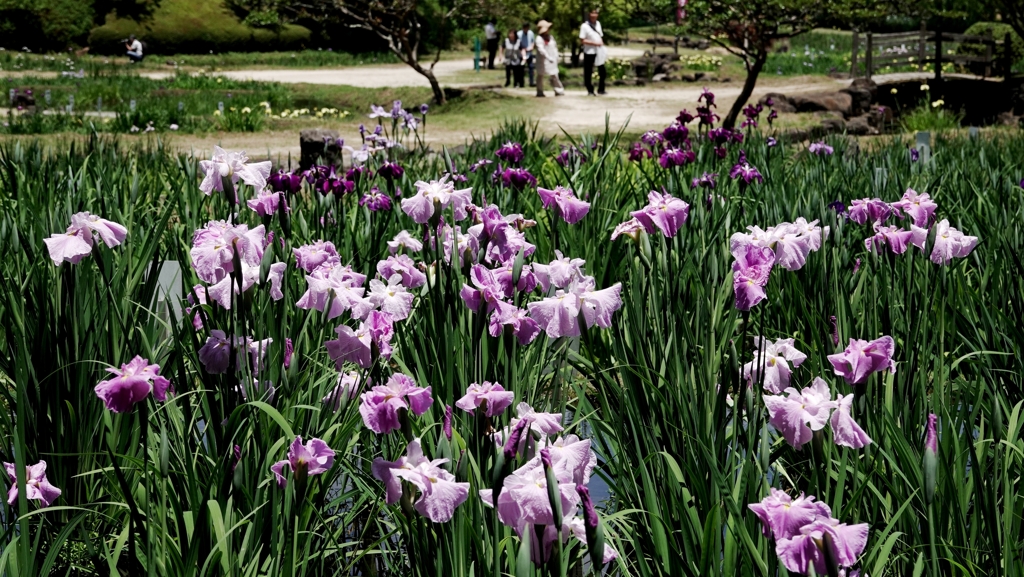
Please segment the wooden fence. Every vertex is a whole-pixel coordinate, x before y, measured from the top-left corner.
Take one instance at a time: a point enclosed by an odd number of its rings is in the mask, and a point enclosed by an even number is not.
[[[1010,33],[1001,39],[995,39],[990,31],[985,35],[969,35],[925,30],[922,26],[920,31],[886,34],[860,33],[854,30],[851,57],[851,77],[871,77],[879,69],[886,66],[922,65],[933,64],[936,78],[941,78],[942,63],[968,64],[977,63],[983,65],[983,76],[987,78],[997,71],[1005,78],[1009,78],[1012,64],[1012,47]],[[984,46],[984,55],[944,53],[943,43],[974,44]]]

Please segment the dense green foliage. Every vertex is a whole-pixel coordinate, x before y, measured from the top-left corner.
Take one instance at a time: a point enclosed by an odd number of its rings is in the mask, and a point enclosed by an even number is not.
[[[195,160],[156,149],[127,149],[103,138],[55,152],[19,142],[0,149],[0,269],[6,282],[0,294],[0,422],[2,462],[49,462],[48,477],[64,494],[47,510],[23,500],[0,506],[0,565],[9,575],[64,574],[75,564],[80,574],[233,575],[474,575],[529,574],[516,564],[519,541],[474,495],[491,481],[478,422],[457,410],[451,444],[440,431],[444,410],[473,382],[497,380],[539,410],[567,413],[566,428],[592,437],[611,496],[601,520],[620,557],[609,569],[617,575],[782,575],[774,550],[746,505],[763,499],[770,487],[814,494],[843,522],[870,524],[861,575],[918,575],[931,562],[944,575],[1023,575],[1022,522],[1024,291],[1024,191],[1020,187],[1024,137],[1014,132],[978,142],[957,138],[937,140],[930,163],[911,163],[905,144],[896,141],[856,152],[837,140],[836,155],[817,157],[747,135],[746,155],[766,179],[743,190],[726,176],[737,152],[720,161],[705,141],[691,166],[664,171],[655,160],[627,163],[615,132],[575,141],[587,160],[560,166],[555,145],[514,122],[449,159],[412,150],[401,155],[403,192],[450,169],[467,174],[474,198],[538,221],[526,237],[538,247],[532,261],[546,264],[558,250],[585,263],[599,288],[621,281],[623,306],[609,329],[587,329],[580,340],[543,338],[521,348],[509,336],[493,339],[458,297],[467,270],[438,263],[432,288],[419,292],[412,318],[397,327],[392,362],[373,370],[403,371],[431,389],[436,403],[411,425],[428,455],[452,455],[452,471],[474,489],[451,523],[433,524],[382,502],[383,486],[368,471],[373,457],[396,458],[405,448],[395,435],[377,437],[363,426],[354,400],[333,413],[321,401],[339,378],[322,345],[340,321],[293,306],[306,287],[289,249],[318,238],[333,241],[344,262],[369,275],[397,230],[419,230],[400,209],[375,214],[355,205],[360,192],[384,181],[360,182],[358,193],[337,199],[304,189],[292,202],[290,220],[264,219],[279,238],[268,246],[264,263],[289,262],[281,302],[255,286],[231,311],[203,306],[205,330],[197,331],[173,302],[189,292],[196,280],[188,264],[193,231],[232,211],[222,195],[202,196]],[[842,349],[847,338],[875,338],[883,333],[896,340],[897,372],[874,375],[859,393],[858,418],[875,442],[861,451],[819,442],[795,452],[767,425],[761,390],[747,392],[737,371],[752,356],[752,336],[792,337],[810,359],[793,374],[800,387],[819,375],[844,395],[852,390],[833,374],[824,356]],[[933,195],[941,217],[982,241],[970,256],[940,268],[915,249],[898,257],[865,250],[869,228],[839,218],[828,204],[871,196],[896,201],[908,186]],[[770,226],[799,217],[821,220],[832,232],[802,270],[772,275],[767,300],[747,314],[734,308],[729,236],[749,225]],[[273,399],[240,398],[237,378],[205,373],[196,353],[211,327],[273,339],[262,379],[277,386]],[[582,222],[568,226],[543,209],[534,189],[517,192],[491,183],[489,169],[468,174],[467,167],[508,140],[524,143],[527,166],[544,186],[566,185],[593,204]],[[109,367],[138,354],[159,364],[178,392],[165,405],[148,400],[123,415],[106,411],[91,389]],[[71,214],[85,209],[128,226],[128,241],[116,249],[98,248],[78,265],[54,267],[41,240],[65,229]],[[607,239],[613,227],[661,187],[691,204],[689,218],[676,238]],[[333,469],[309,481],[305,495],[277,488],[269,469],[295,434],[325,439],[339,454]],[[924,425],[929,411],[940,415],[938,488],[931,509],[921,493]],[[157,271],[170,259],[183,264],[176,294],[160,299]],[[689,181],[706,170],[720,173],[712,201]],[[583,551],[572,545],[563,562],[584,572]],[[291,368],[283,366],[285,337],[296,343]],[[240,219],[254,226],[261,219],[242,206]],[[840,346],[836,347],[828,317],[836,317]],[[241,447],[240,463],[233,469],[232,445]]]
[[[193,0],[162,0],[149,18],[139,21],[109,15],[105,23],[91,31],[87,42],[93,51],[105,54],[123,53],[123,39],[133,32],[145,43],[150,54],[200,53],[238,51],[286,51],[300,49],[310,41],[310,30],[296,25],[286,25],[276,28],[257,28],[243,24],[233,12],[229,10],[223,0],[200,2]]]

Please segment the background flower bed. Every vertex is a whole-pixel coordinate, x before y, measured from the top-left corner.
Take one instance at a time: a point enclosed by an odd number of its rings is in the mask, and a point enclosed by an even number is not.
[[[572,142],[586,160],[558,164],[556,146],[514,123],[452,157],[402,155],[405,173],[395,184],[408,195],[417,179],[433,180],[449,169],[466,174],[475,196],[539,221],[528,233],[540,263],[555,258],[554,249],[583,260],[600,288],[622,281],[623,307],[609,330],[588,331],[578,343],[565,339],[518,348],[488,337],[478,341],[474,317],[457,297],[460,271],[434,294],[421,295],[421,310],[395,334],[393,365],[432,390],[438,402],[415,423],[432,455],[441,450],[443,407],[459,397],[469,383],[490,376],[538,409],[569,414],[566,425],[591,432],[612,497],[603,509],[610,542],[621,552],[611,571],[630,575],[775,575],[779,562],[747,504],[762,500],[770,486],[813,493],[846,522],[871,525],[861,569],[872,575],[913,573],[925,563],[928,538],[921,466],[927,413],[940,415],[940,465],[935,509],[937,554],[944,574],[1020,569],[1021,463],[1022,243],[1021,136],[986,141],[938,140],[931,165],[912,162],[907,147],[898,141],[849,156],[842,141],[828,157],[765,144],[751,136],[741,147],[766,180],[743,189],[725,177],[741,146],[720,161],[707,143],[697,148],[693,165],[665,170],[653,158],[630,164],[614,132]],[[0,240],[9,250],[0,267],[9,283],[2,291],[4,407],[0,428],[29,463],[46,458],[50,481],[64,491],[56,507],[30,515],[7,507],[1,516],[6,562],[21,554],[62,573],[71,562],[102,573],[110,563],[129,572],[132,555],[168,575],[206,571],[331,574],[372,563],[385,574],[404,574],[407,549],[395,539],[402,516],[379,501],[384,489],[368,472],[374,454],[400,455],[394,440],[379,441],[361,425],[355,402],[335,414],[320,402],[338,380],[322,345],[337,324],[291,306],[306,287],[285,250],[276,259],[290,263],[281,303],[254,297],[247,322],[275,340],[266,363],[276,396],[265,405],[237,401],[227,378],[204,374],[195,354],[203,339],[156,300],[158,267],[167,259],[184,263],[183,294],[193,283],[187,253],[193,231],[229,211],[223,197],[199,194],[196,160],[95,138],[84,148],[46,154],[32,145],[0,150],[3,197]],[[898,371],[868,382],[864,426],[875,442],[861,451],[822,444],[797,452],[765,427],[765,408],[739,382],[739,367],[752,356],[752,336],[793,337],[809,358],[793,375],[804,386],[819,375],[844,395],[850,392],[825,361],[851,338],[873,338],[893,335]],[[843,221],[828,204],[875,196],[894,202],[907,187],[929,192],[939,203],[941,216],[983,242],[969,257],[939,268],[915,251],[897,258],[864,249],[870,228]],[[747,314],[733,308],[728,237],[748,225],[770,226],[802,216],[832,227],[829,238],[800,271],[773,277],[766,302]],[[369,273],[397,231],[415,227],[399,209],[375,214],[355,206],[358,193],[337,201],[305,189],[292,204],[290,244],[329,239],[353,269]],[[453,523],[432,527],[433,561],[411,560],[421,573],[467,575],[515,566],[514,537],[498,528],[495,548],[488,510],[468,504]],[[106,363],[125,362],[135,354],[147,355],[177,387],[176,400],[121,417],[107,413],[92,391]],[[576,226],[555,222],[531,187],[519,192],[493,185],[488,170],[467,170],[508,140],[524,143],[525,165],[547,189],[566,184],[591,203],[590,213]],[[303,507],[276,489],[268,468],[290,440],[286,430],[327,438],[339,455],[334,467],[319,478]],[[70,214],[82,209],[122,223],[131,231],[124,247],[99,250],[81,266],[55,268],[41,240],[65,228]],[[691,216],[676,238],[608,239],[613,227],[645,204],[648,190],[663,188],[691,204]],[[704,172],[721,173],[715,190],[690,189],[690,180]],[[457,438],[473,439],[473,420],[456,417]],[[296,343],[291,368],[283,368],[285,338]],[[239,467],[231,469],[231,444],[243,446]],[[243,208],[242,219],[255,226],[261,220]],[[834,345],[830,316],[842,341]]]

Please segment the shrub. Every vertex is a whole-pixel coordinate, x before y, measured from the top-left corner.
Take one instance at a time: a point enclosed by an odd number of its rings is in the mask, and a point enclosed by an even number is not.
[[[104,25],[92,30],[88,41],[92,51],[100,53],[118,53],[123,51],[122,40],[134,32],[146,45],[146,54],[198,53],[236,51],[270,51],[299,49],[309,41],[310,31],[304,27],[293,25],[286,25],[277,30],[250,27],[242,24],[234,14],[228,10],[222,1],[200,2],[193,0],[163,0],[151,18],[142,23],[109,15]]]
[[[1013,29],[1009,24],[997,22],[977,22],[969,27],[964,34],[982,36],[990,32],[995,40],[999,41],[1004,39],[1006,34],[1010,34],[1012,54],[1011,62],[1015,63],[1024,58],[1024,40]],[[957,49],[957,54],[984,56],[986,52],[986,45],[979,43],[963,43]],[[1003,47],[998,46],[992,51],[998,63],[993,67],[994,74],[1002,74],[1000,67]],[[984,70],[984,63],[970,63],[968,67],[972,73],[981,74]]]
[[[52,50],[62,48],[71,42],[83,40],[87,34],[93,18],[92,2],[83,2],[79,0],[0,0],[0,37],[8,48],[20,49],[24,46],[34,50],[45,49]]]

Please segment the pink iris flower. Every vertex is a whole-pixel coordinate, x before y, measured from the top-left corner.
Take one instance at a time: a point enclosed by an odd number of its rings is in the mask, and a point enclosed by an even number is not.
[[[278,210],[281,200],[282,193],[273,191],[269,188],[264,188],[258,193],[256,198],[247,201],[247,206],[254,211],[261,217],[273,216]],[[290,212],[290,208],[285,203],[285,208],[286,212]]]
[[[519,308],[509,303],[501,301],[497,303],[497,308],[491,315],[489,326],[489,333],[494,337],[499,336],[505,327],[510,327],[511,332],[522,347],[529,344],[538,336],[541,331],[539,324],[529,315],[528,311]]]
[[[736,259],[732,264],[733,274],[734,298],[737,309],[745,311],[750,309],[766,298],[765,288],[775,261],[775,253],[769,248],[756,246],[749,244],[743,244],[732,253]]]
[[[554,206],[556,211],[557,216],[561,217],[567,224],[574,224],[580,221],[589,211],[591,204],[576,197],[572,190],[566,187],[558,186],[553,190],[538,187],[538,192],[543,204],[543,208],[547,209]]]
[[[365,289],[361,286],[366,276],[352,272],[350,268],[341,266],[336,266],[329,268],[322,265],[305,277],[308,286],[307,290],[296,303],[297,308],[308,310],[313,309],[327,312],[327,319],[336,318],[346,311],[356,306],[361,300]]]
[[[422,388],[417,386],[414,380],[406,375],[398,373],[393,375],[385,385],[374,386],[370,391],[362,394],[359,410],[365,425],[377,434],[387,434],[401,427],[399,410],[407,410],[418,416],[427,411],[433,402],[431,387]]]
[[[49,506],[63,493],[60,489],[50,484],[46,477],[47,462],[41,460],[35,465],[26,466],[26,500],[40,500],[45,508]],[[13,505],[18,497],[18,489],[15,464],[4,462],[4,466],[11,483],[7,501],[8,505]]]
[[[947,264],[954,258],[962,258],[968,256],[978,244],[978,237],[965,235],[956,229],[950,226],[948,220],[944,219],[935,225],[936,231],[934,246],[930,258],[932,262],[943,265]]]
[[[839,396],[837,400],[838,406],[833,412],[830,421],[834,442],[838,445],[859,449],[873,442],[867,434],[852,418],[851,411],[854,394]]]
[[[802,494],[795,500],[784,492],[774,488],[770,488],[770,495],[758,503],[748,505],[749,509],[754,512],[761,521],[763,534],[776,540],[789,539],[800,534],[800,528],[811,523],[818,517],[831,517],[831,510],[825,503],[817,502],[815,496],[806,496]]]
[[[258,276],[258,268],[263,257],[265,230],[264,226],[260,225],[250,230],[246,224],[233,225],[225,221],[211,221],[204,228],[196,230],[193,236],[193,245],[190,251],[193,266],[197,275],[202,281],[212,285],[220,282],[234,272],[235,254],[244,266],[257,269],[256,279]]]
[[[313,243],[301,246],[292,250],[294,256],[296,260],[296,265],[308,273],[312,273],[315,269],[331,258],[335,259],[339,258],[335,245],[329,241],[319,240]]]
[[[774,537],[777,555],[787,569],[793,573],[807,574],[813,566],[817,574],[827,574],[824,547],[830,547],[829,555],[840,568],[840,575],[851,574],[845,571],[855,564],[866,546],[868,530],[868,524],[850,525],[843,524],[831,517],[831,511],[827,505],[815,501],[815,497],[802,495],[795,500],[782,491],[772,488],[769,496],[759,503],[747,505],[761,519],[764,535]],[[825,540],[826,532],[830,538]]]
[[[479,264],[474,264],[470,271],[470,278],[474,286],[464,285],[460,292],[460,296],[471,311],[482,313],[489,313],[497,309],[498,303],[502,302],[505,296],[504,289],[491,270]]]
[[[795,271],[803,267],[810,252],[820,250],[823,239],[828,237],[829,227],[820,227],[817,220],[809,222],[801,216],[794,223],[784,222],[764,230],[754,226],[747,227],[749,233],[736,233],[730,237],[730,250],[735,257],[740,246],[750,245],[772,249],[776,264],[788,270]]]
[[[634,217],[629,220],[622,223],[616,226],[611,235],[611,240],[615,240],[620,236],[624,235],[629,237],[635,241],[639,239],[640,233],[645,231],[645,227],[641,221]]]
[[[288,466],[294,478],[303,475],[310,476],[324,473],[332,467],[335,459],[335,453],[322,439],[313,438],[303,446],[301,437],[296,437],[290,446],[286,460],[279,461],[270,467],[275,476],[278,486],[283,488],[287,482],[287,478],[284,473],[284,467]]]
[[[199,350],[199,359],[208,373],[219,374],[226,372],[230,364],[232,351],[235,355],[235,370],[244,372],[247,366],[254,376],[259,374],[263,368],[265,358],[273,339],[269,338],[257,341],[249,337],[234,337],[229,339],[223,331],[214,329],[211,333],[204,345]]]
[[[743,365],[743,374],[751,385],[758,383],[763,377],[763,386],[765,390],[775,394],[779,394],[789,387],[791,374],[790,363],[796,368],[807,359],[807,355],[794,348],[794,339],[778,339],[774,343],[760,336],[754,336],[755,347],[754,360]]]
[[[893,226],[885,226],[875,223],[874,228],[876,234],[869,238],[865,239],[865,245],[869,251],[873,249],[880,252],[884,246],[888,246],[892,253],[897,254],[903,254],[910,244],[914,243],[915,232],[911,230],[907,230]]]
[[[406,231],[402,230],[391,240],[387,242],[389,251],[392,255],[397,254],[401,248],[410,252],[420,252],[423,248],[423,243],[413,237]]]
[[[262,190],[266,185],[271,169],[271,161],[249,163],[245,152],[227,152],[218,146],[214,146],[213,159],[200,161],[200,167],[205,175],[199,189],[209,196],[214,190],[223,192],[223,178],[227,176],[235,186],[239,179],[258,190]]]
[[[471,383],[467,389],[466,394],[455,403],[456,407],[472,414],[479,407],[487,417],[493,417],[500,414],[513,403],[514,393],[510,391],[505,391],[501,384],[486,381],[481,384]]]
[[[811,386],[800,391],[792,387],[785,389],[785,395],[764,395],[764,402],[770,414],[770,422],[783,436],[791,446],[798,449],[811,440],[813,432],[823,429],[827,425],[831,411],[839,405],[832,398],[828,385],[821,378],[815,378]]]
[[[900,200],[889,205],[895,209],[901,211],[906,215],[910,217],[914,225],[925,228],[929,226],[932,218],[938,206],[930,197],[928,193],[918,193],[912,189],[908,188]]]
[[[776,544],[776,552],[785,567],[790,571],[806,575],[812,565],[819,576],[827,574],[827,568],[822,547],[829,547],[830,556],[838,566],[847,567],[854,565],[866,546],[869,527],[868,524],[847,525],[829,517],[819,517],[813,522],[801,527],[800,534],[790,538],[779,540]],[[830,539],[825,539],[825,534],[829,535]]]
[[[402,254],[397,256],[389,256],[388,258],[377,263],[377,272],[385,279],[389,279],[396,274],[401,275],[401,281],[404,286],[409,289],[416,288],[422,286],[426,283],[426,275],[417,267],[415,262],[407,255]]]
[[[268,273],[268,279],[270,283],[270,289],[269,293],[273,301],[281,300],[284,296],[281,288],[283,281],[284,274],[286,270],[287,264],[282,262],[271,264]]]
[[[439,180],[429,182],[419,181],[415,183],[417,190],[415,194],[401,201],[402,210],[418,224],[427,224],[435,213],[439,214],[449,207],[453,208],[455,220],[461,220],[466,218],[466,207],[471,204],[471,189],[455,190],[453,183],[448,181],[449,175],[446,175]]]
[[[661,193],[652,190],[648,194],[649,203],[643,209],[631,212],[632,216],[643,224],[648,234],[653,234],[656,229],[661,231],[664,236],[670,238],[675,236],[688,217],[689,204],[680,199],[674,197],[667,192]]]
[[[110,248],[120,245],[126,237],[127,229],[121,225],[101,218],[88,212],[82,212],[72,215],[71,222],[65,233],[52,234],[50,238],[44,239],[51,260],[59,267],[64,261],[75,265],[85,256],[90,254],[95,243],[94,235],[96,235]]]
[[[128,364],[122,364],[121,369],[109,368],[105,369],[116,377],[99,382],[94,389],[95,393],[104,403],[107,409],[117,413],[122,413],[130,410],[133,405],[144,400],[146,396],[152,392],[155,399],[161,402],[166,401],[168,391],[173,392],[172,384],[164,377],[159,375],[160,367],[137,355]]]
[[[386,284],[376,279],[370,281],[370,291],[367,295],[366,299],[372,307],[380,310],[391,315],[394,321],[399,321],[408,318],[411,312],[415,295],[407,290],[403,283],[401,275],[395,273]]]
[[[537,302],[528,303],[529,314],[545,331],[550,338],[580,336],[578,317],[582,312],[587,329],[595,325],[601,328],[610,328],[613,313],[622,307],[620,282],[605,289],[595,290],[593,277],[583,277],[572,282],[565,291],[559,290],[552,296]]]
[[[390,358],[392,350],[390,342],[393,336],[393,319],[389,313],[377,311],[371,311],[358,329],[354,330],[346,325],[342,325],[336,328],[337,339],[325,342],[330,358],[335,361],[337,367],[340,371],[344,362],[348,361],[356,364],[363,368],[370,368],[374,359],[374,353],[385,359]]]
[[[853,385],[864,383],[871,373],[886,370],[895,373],[896,369],[895,363],[892,359],[895,345],[893,339],[889,336],[884,336],[878,339],[871,341],[856,339],[851,339],[847,348],[841,353],[834,354],[827,357],[833,368],[836,375],[842,376],[847,383]]]
[[[355,399],[359,394],[360,386],[360,376],[358,372],[354,371],[339,374],[337,384],[334,389],[323,398],[322,402],[336,412],[340,409],[343,397],[351,400]]]
[[[552,286],[557,289],[564,289],[577,280],[585,276],[582,268],[586,261],[582,259],[566,257],[559,250],[555,250],[556,259],[547,264],[534,264],[533,269],[541,288],[546,292]]]
[[[859,224],[864,224],[871,222],[882,224],[892,215],[894,214],[894,210],[892,206],[878,198],[870,199],[865,198],[852,201],[848,211],[849,219]]]
[[[419,439],[414,439],[407,448],[406,455],[392,462],[377,458],[371,467],[373,475],[384,483],[386,488],[386,502],[391,505],[399,500],[403,492],[402,481],[406,481],[420,493],[413,505],[414,509],[423,516],[436,523],[444,523],[451,519],[456,508],[466,501],[468,497],[470,484],[466,482],[457,482],[455,476],[439,467],[449,459],[427,460],[423,455]]]

